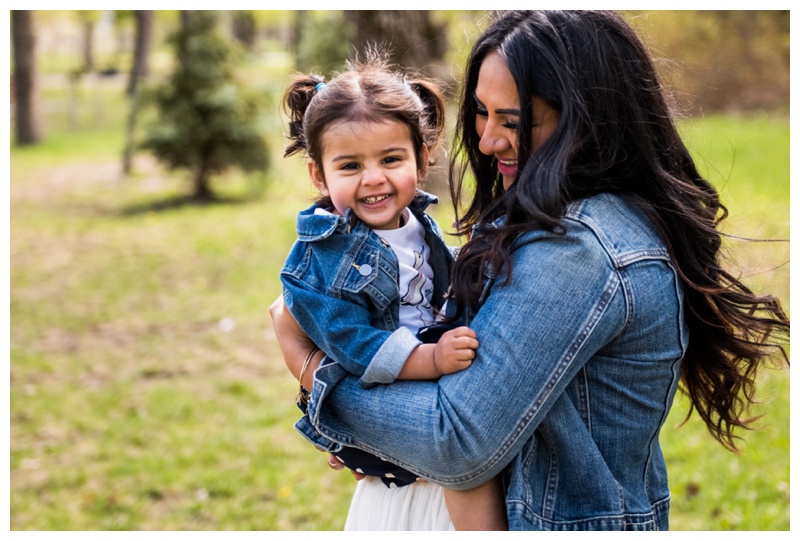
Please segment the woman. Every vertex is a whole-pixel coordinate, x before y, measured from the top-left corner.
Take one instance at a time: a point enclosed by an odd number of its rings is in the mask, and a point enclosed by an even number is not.
[[[432,382],[402,382],[366,390],[327,359],[315,370],[310,415],[318,430],[335,441],[365,449],[444,486],[466,490],[502,474],[510,529],[559,530],[593,529],[668,530],[669,487],[658,436],[680,382],[712,434],[726,447],[735,448],[734,428],[748,428],[747,407],[752,400],[757,368],[777,349],[788,334],[789,322],[775,298],[755,295],[719,265],[720,234],[716,228],[727,212],[714,189],[698,172],[678,134],[652,64],[640,41],[619,15],[606,12],[506,12],[476,41],[467,64],[456,141],[477,181],[470,205],[457,221],[460,234],[471,235],[454,264],[448,310],[453,318],[464,318],[481,343],[470,369]],[[271,309],[282,344],[301,344],[293,336],[294,325],[277,304]],[[453,201],[461,201],[465,170],[452,172]],[[287,355],[287,364],[297,377],[304,356]],[[302,383],[311,386],[316,356]]]

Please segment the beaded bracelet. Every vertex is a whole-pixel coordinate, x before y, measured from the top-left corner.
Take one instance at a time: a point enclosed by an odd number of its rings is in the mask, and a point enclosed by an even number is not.
[[[315,346],[309,353],[305,359],[299,378],[300,382],[299,390],[296,396],[296,404],[304,410],[308,403],[310,398],[310,393],[303,387],[302,382],[306,371],[315,353],[319,351],[319,347]]]

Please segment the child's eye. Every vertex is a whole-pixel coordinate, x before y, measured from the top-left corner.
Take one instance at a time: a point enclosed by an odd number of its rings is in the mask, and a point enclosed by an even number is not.
[[[401,158],[397,156],[389,156],[383,159],[385,164],[389,164],[394,163],[401,161]]]
[[[344,170],[356,170],[359,168],[359,164],[354,162],[350,162],[343,165],[342,165],[341,169]]]

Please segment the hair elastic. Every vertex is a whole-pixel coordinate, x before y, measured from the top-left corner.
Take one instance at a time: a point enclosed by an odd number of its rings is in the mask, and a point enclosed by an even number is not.
[[[320,82],[315,86],[316,92],[320,92],[321,90],[327,86],[325,82]]]

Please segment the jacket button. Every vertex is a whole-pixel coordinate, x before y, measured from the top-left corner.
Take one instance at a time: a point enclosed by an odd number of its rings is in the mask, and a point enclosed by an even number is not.
[[[365,264],[358,267],[358,271],[362,276],[366,276],[370,275],[372,271],[372,267],[368,264]]]

